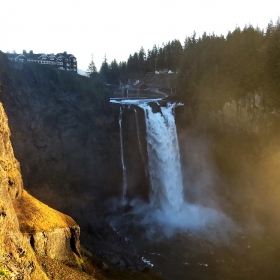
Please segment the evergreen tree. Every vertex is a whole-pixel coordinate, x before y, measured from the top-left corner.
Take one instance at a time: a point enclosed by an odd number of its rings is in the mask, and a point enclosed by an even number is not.
[[[109,83],[114,84],[118,84],[119,80],[119,67],[117,61],[115,59],[110,63],[109,67],[108,80]]]
[[[145,72],[145,65],[146,55],[143,47],[141,47],[138,55],[138,73],[140,74],[144,74]]]
[[[99,72],[100,78],[102,81],[107,82],[108,82],[109,76],[109,66],[107,62],[106,53],[104,59],[104,60],[102,64]]]
[[[162,70],[166,68],[166,55],[165,46],[164,43],[162,47],[158,49],[158,55],[156,63],[157,63],[157,68],[158,70]]]
[[[96,79],[94,78],[96,78],[98,73],[97,74],[97,70],[95,64],[93,60],[93,56],[92,54],[92,59],[89,65],[87,70],[90,74],[90,78]]]
[[[173,55],[172,66],[174,72],[175,72],[179,69],[182,56],[183,52],[183,48],[180,41],[179,40],[175,40],[171,42],[171,46]]]
[[[127,63],[125,62],[120,62],[119,65],[119,80],[123,81],[121,82],[126,82],[128,78],[128,76]]]

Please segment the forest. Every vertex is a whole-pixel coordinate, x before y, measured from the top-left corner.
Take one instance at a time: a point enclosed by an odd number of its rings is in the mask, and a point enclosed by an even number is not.
[[[260,91],[265,92],[268,102],[272,102],[274,106],[280,104],[280,98],[278,93],[280,89],[280,20],[275,23],[270,22],[265,31],[249,25],[242,29],[238,27],[226,35],[204,34],[197,38],[196,34],[186,37],[183,47],[179,40],[174,40],[164,44],[160,47],[155,45],[147,52],[141,47],[139,53],[130,54],[127,60],[119,63],[114,59],[111,63],[107,62],[106,55],[98,74],[93,61],[89,65],[92,79],[98,77],[103,81],[112,84],[126,83],[128,79],[139,79],[148,73],[163,73],[169,71],[175,75],[177,91],[182,100],[192,104],[208,104],[210,109],[218,109],[228,98],[240,98],[249,92]]]

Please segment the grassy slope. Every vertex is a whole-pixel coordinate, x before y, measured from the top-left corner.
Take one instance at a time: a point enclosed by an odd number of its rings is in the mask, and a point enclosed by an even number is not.
[[[21,198],[16,201],[14,205],[17,213],[20,225],[21,232],[26,233],[37,231],[42,231],[49,230],[53,228],[62,227],[68,227],[72,226],[77,225],[75,221],[70,217],[64,214],[49,207],[45,204],[36,199],[29,194],[25,191],[24,191]]]

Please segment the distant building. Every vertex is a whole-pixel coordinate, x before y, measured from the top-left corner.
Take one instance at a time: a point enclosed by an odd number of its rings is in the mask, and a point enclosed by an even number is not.
[[[12,53],[6,53],[7,56],[10,61],[22,62],[33,63],[45,64],[54,66],[59,69],[62,70],[69,71],[73,71],[77,73],[77,60],[75,56],[71,54],[67,54],[67,52],[59,53],[55,54],[57,55],[51,54],[46,54],[42,53],[38,54],[34,54],[32,50],[28,53],[24,50],[22,54]]]

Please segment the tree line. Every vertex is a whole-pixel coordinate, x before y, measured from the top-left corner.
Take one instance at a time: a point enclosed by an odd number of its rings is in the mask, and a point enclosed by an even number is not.
[[[111,84],[117,84],[120,80],[124,82],[129,79],[133,79],[138,78],[147,73],[153,73],[156,71],[170,70],[174,72],[178,71],[181,57],[183,52],[183,48],[179,40],[174,40],[164,44],[160,48],[154,45],[152,49],[146,52],[142,46],[139,51],[129,55],[127,61],[123,61],[118,63],[115,59],[109,64],[105,54],[105,56],[98,74],[92,58],[89,65],[88,70],[92,78],[99,78],[104,81]]]
[[[227,36],[220,36],[203,34],[202,37],[197,38],[195,33],[191,36],[186,38],[177,83],[179,92],[185,100],[202,103],[209,105],[218,107],[230,98],[237,98],[245,96],[249,92],[262,92],[274,103],[280,103],[280,22],[279,20],[274,24],[270,22],[265,31],[250,25],[243,28],[242,30],[238,27],[232,32],[228,32]]]
[[[265,91],[269,97],[280,103],[280,22],[279,19],[276,23],[270,22],[265,31],[250,25],[246,26],[242,29],[238,27],[232,32],[228,32],[226,36],[222,35],[208,34],[204,33],[201,37],[197,37],[195,32],[185,40],[183,47],[179,40],[174,40],[162,45],[160,48],[154,45],[152,49],[145,52],[142,47],[138,53],[131,54],[126,61],[118,63],[115,59],[109,64],[105,58],[98,74],[95,68],[91,73],[92,77],[98,77],[103,81],[114,84],[118,84],[120,80],[125,82],[129,79],[139,78],[147,73],[152,73],[166,69],[176,72],[176,83],[177,91],[184,100],[194,103],[198,101],[214,106],[218,106],[230,97],[235,98],[240,97],[249,92],[260,91]]]

